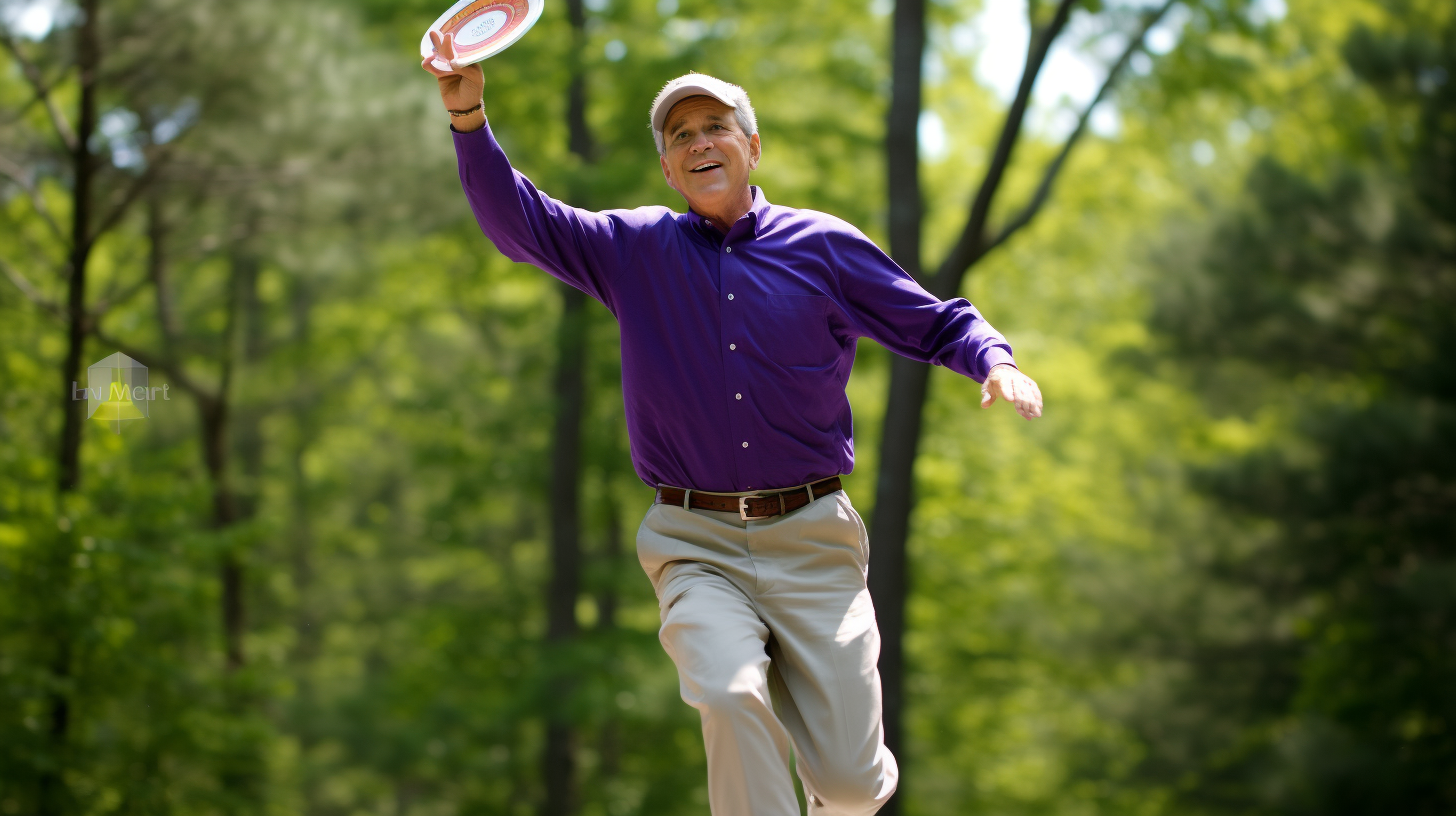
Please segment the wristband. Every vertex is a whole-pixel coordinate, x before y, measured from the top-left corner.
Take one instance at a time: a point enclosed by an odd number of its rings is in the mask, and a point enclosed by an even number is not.
[[[451,117],[463,117],[471,115],[483,109],[483,100],[473,107],[465,110],[459,110],[447,109],[447,110]]]

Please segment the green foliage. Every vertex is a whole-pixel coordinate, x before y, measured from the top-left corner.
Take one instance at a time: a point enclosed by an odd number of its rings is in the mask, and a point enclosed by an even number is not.
[[[170,398],[120,434],[87,422],[81,492],[57,500],[54,473],[64,335],[43,305],[64,299],[67,219],[73,209],[65,152],[13,58],[0,63],[0,156],[21,169],[0,184],[0,271],[33,291],[0,282],[0,760],[0,815],[37,812],[39,779],[60,772],[69,813],[533,813],[540,803],[545,714],[564,711],[574,726],[583,815],[670,814],[706,811],[700,728],[656,639],[657,605],[628,548],[650,494],[629,470],[612,319],[591,305],[582,482],[585,557],[580,639],[560,650],[543,644],[555,284],[491,251],[458,193],[444,116],[415,56],[420,31],[442,8],[421,1],[204,3],[105,2],[100,201],[112,206],[149,170],[156,178],[94,250],[91,297],[105,341],[89,342],[86,363],[125,347],[153,356],[152,384],[171,383]],[[1253,25],[1248,3],[1200,3],[1173,50],[1118,92],[1122,132],[1079,146],[1040,220],[984,262],[966,292],[1007,335],[1049,399],[1043,421],[978,410],[975,384],[938,375],[928,410],[914,537],[905,808],[910,813],[1445,812],[1451,804],[1451,551],[1453,133],[1452,28],[1440,5],[1341,3],[1292,3],[1286,19]],[[752,91],[766,148],[758,182],[774,202],[831,211],[880,236],[889,18],[882,4],[614,0],[589,6],[585,51],[594,163],[566,150],[565,100],[573,40],[561,3],[550,3],[535,32],[485,65],[490,121],[516,165],[552,194],[600,208],[681,203],[662,182],[645,115],[661,82],[690,68],[723,75]],[[941,2],[932,12],[936,73],[925,93],[947,128],[947,151],[925,165],[929,250],[952,240],[1001,112],[948,32],[980,6]],[[851,386],[860,458],[847,490],[868,513],[887,355],[866,342]],[[74,18],[19,49],[44,69],[62,111],[75,108]],[[225,563],[244,575],[243,666],[229,667],[222,609]],[[205,395],[224,394],[230,409],[223,468],[210,467]],[[1057,148],[1039,131],[1017,148],[1033,168]],[[1038,178],[1017,169],[1006,201],[1018,202]],[[551,698],[547,677],[577,678],[568,698]],[[1196,140],[1217,148],[1212,167],[1189,161]],[[55,700],[70,703],[65,740],[55,739]],[[216,501],[235,499],[236,517],[219,519]]]
[[[1207,401],[1219,411],[1240,411],[1244,400],[1222,398],[1216,391],[1240,387],[1282,406],[1281,432],[1240,455],[1204,468],[1198,484],[1232,515],[1263,520],[1257,536],[1235,539],[1208,560],[1204,595],[1242,598],[1240,624],[1187,643],[1188,669],[1167,709],[1145,715],[1219,724],[1199,738],[1163,729],[1149,740],[1162,748],[1145,771],[1180,782],[1180,797],[1209,811],[1294,813],[1447,812],[1456,803],[1453,686],[1456,681],[1456,608],[1450,599],[1456,568],[1456,401],[1456,264],[1452,252],[1456,210],[1450,157],[1456,154],[1451,73],[1456,70],[1456,24],[1447,11],[1357,26],[1342,49],[1353,73],[1378,99],[1380,117],[1328,123],[1364,134],[1375,145],[1390,123],[1401,128],[1393,144],[1358,155],[1333,155],[1323,176],[1314,179],[1269,159],[1252,170],[1242,204],[1221,220],[1196,267],[1180,269],[1164,286],[1156,322],[1180,355],[1213,385]]]

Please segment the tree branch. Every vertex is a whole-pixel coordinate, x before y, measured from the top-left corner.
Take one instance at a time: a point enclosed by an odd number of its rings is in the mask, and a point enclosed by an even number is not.
[[[931,291],[938,297],[949,297],[957,290],[964,272],[980,256],[990,206],[1007,170],[1022,127],[1034,84],[1052,44],[1062,31],[1077,0],[1060,0],[1052,18],[1041,30],[1034,29],[1018,91],[1008,111],[994,152],[971,206],[969,217],[959,239],[938,270],[932,283]]]
[[[119,292],[110,292],[96,303],[89,311],[93,320],[98,320],[114,306],[127,302],[152,282],[149,278],[144,278],[137,281],[129,287]]]
[[[17,44],[8,32],[0,31],[0,43],[12,56],[20,66],[23,74],[32,87],[38,99],[43,102],[58,136],[68,150],[75,151],[77,146],[77,138],[70,124],[50,94],[51,86],[45,82],[39,68],[22,55]]]
[[[97,324],[93,324],[90,332],[95,339],[104,345],[114,348],[151,369],[156,369],[165,373],[181,388],[191,394],[202,403],[209,406],[215,403],[218,399],[216,395],[200,386],[197,382],[189,377],[176,361],[168,356],[145,351],[129,345],[108,334]]]
[[[1065,140],[1058,154],[1048,165],[1039,184],[1032,197],[1019,213],[1004,225],[992,240],[986,241],[979,254],[987,254],[1032,220],[1044,204],[1059,173],[1070,153],[1085,131],[1094,108],[1101,103],[1132,56],[1142,47],[1148,32],[1171,8],[1179,0],[1168,0],[1160,8],[1145,17],[1142,27],[1113,65],[1095,97],[1083,110],[1075,128]]]
[[[169,155],[169,151],[159,151],[154,161],[149,162],[147,168],[128,187],[118,202],[101,220],[96,229],[88,238],[88,243],[94,244],[122,218],[127,211],[146,190],[156,178]]]
[[[64,246],[67,242],[64,232],[49,211],[37,187],[26,175],[23,168],[3,156],[0,156],[0,173],[12,180],[26,192],[30,199],[33,207],[58,241]]]
[[[16,269],[8,262],[0,257],[0,266],[11,283],[35,305],[59,318],[65,316],[65,310],[57,303],[45,297]]]
[[[154,193],[148,197],[147,210],[148,276],[153,286],[158,321],[164,344],[167,348],[175,348],[178,331],[170,288],[166,249],[167,225],[164,219],[161,203]]]

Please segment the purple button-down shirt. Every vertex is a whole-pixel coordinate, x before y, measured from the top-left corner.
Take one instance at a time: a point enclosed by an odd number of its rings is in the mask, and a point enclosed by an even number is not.
[[[859,336],[866,336],[906,358],[941,365],[982,382],[993,365],[1013,362],[1009,345],[964,298],[941,302],[928,293],[857,229],[830,214],[772,205],[755,186],[751,210],[724,235],[700,215],[656,207],[594,212],[571,207],[546,195],[514,169],[487,127],[454,136],[462,185],[481,228],[503,254],[516,262],[529,262],[602,302],[620,322],[624,404],[634,467],[645,483],[726,492],[788,487],[853,470],[852,412],[845,392]]]

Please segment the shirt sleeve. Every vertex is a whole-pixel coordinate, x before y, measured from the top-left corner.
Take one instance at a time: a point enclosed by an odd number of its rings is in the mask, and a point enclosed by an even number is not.
[[[963,298],[940,301],[927,291],[863,234],[846,224],[841,229],[828,231],[829,255],[838,277],[841,305],[857,332],[908,358],[945,367],[983,383],[992,367],[1002,363],[1015,365],[1010,344],[987,322],[973,305]]]
[[[611,283],[629,260],[633,245],[643,226],[633,211],[596,212],[572,207],[538,190],[529,179],[512,168],[507,157],[488,126],[468,133],[453,132],[461,182],[472,210],[483,232],[505,256],[514,261],[530,263],[602,302],[615,313]]]

